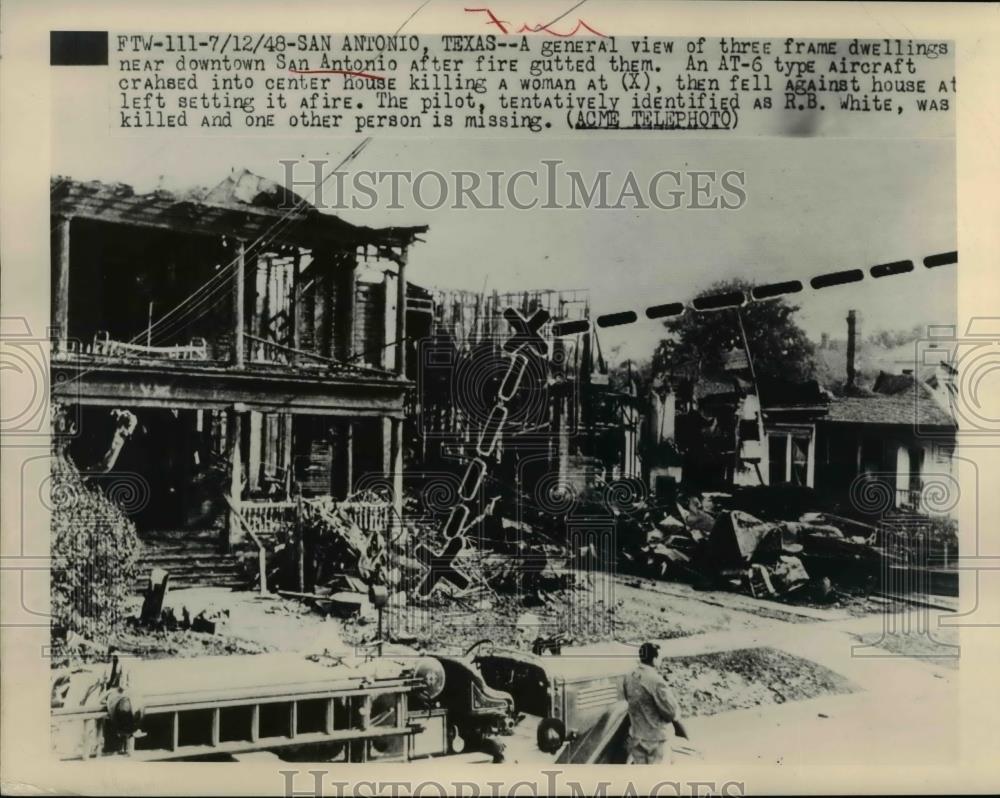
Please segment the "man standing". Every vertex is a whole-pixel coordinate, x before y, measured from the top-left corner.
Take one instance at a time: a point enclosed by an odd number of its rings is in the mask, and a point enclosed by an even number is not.
[[[659,651],[658,645],[646,642],[639,649],[640,665],[625,678],[624,688],[630,722],[630,732],[628,742],[629,761],[635,764],[650,764],[663,763],[665,756],[669,762],[668,746],[672,727],[677,723],[678,708],[676,700],[666,681],[656,668]]]

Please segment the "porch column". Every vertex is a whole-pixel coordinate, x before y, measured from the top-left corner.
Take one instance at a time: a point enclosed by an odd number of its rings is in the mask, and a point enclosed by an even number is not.
[[[271,290],[273,267],[271,254],[263,257],[264,264],[261,270],[260,258],[257,259],[256,278],[254,282],[255,287],[260,280],[260,275],[263,270],[263,291],[255,305],[259,304],[260,307],[254,328],[255,334],[267,340],[270,336],[270,329],[269,324],[272,313],[271,305],[272,301]]]
[[[391,485],[394,507],[397,513],[402,512],[403,485],[401,441],[401,420],[386,416],[382,418],[382,435],[383,445],[382,472],[386,479]]]
[[[241,499],[242,489],[242,417],[241,408],[235,404],[228,412],[227,444],[229,448],[230,472],[230,481],[229,494],[231,502],[238,506]],[[229,513],[229,530],[228,543],[232,544],[238,541],[242,536],[242,531],[234,514]]]
[[[281,466],[283,470],[284,482],[286,497],[290,499],[292,490],[293,474],[293,414],[289,413],[285,413],[281,416],[283,427],[281,462]]]
[[[312,253],[313,259],[322,266],[317,274],[317,290],[322,286],[323,305],[322,346],[320,350],[324,356],[335,359],[337,355],[337,311],[338,277],[333,270],[334,265],[332,252],[325,248],[318,251],[314,249]]]
[[[408,252],[406,247],[403,246],[398,264],[397,281],[396,326],[396,338],[398,342],[397,349],[396,370],[399,375],[406,375],[406,279],[405,272]]]
[[[381,425],[382,451],[381,463],[380,463],[383,474],[387,477],[392,473],[393,462],[392,443],[392,418],[385,416],[380,419]]]
[[[55,238],[53,242],[56,271],[56,283],[53,294],[55,301],[53,315],[53,326],[55,330],[57,344],[59,351],[65,351],[68,339],[69,276],[70,258],[70,231],[71,217],[64,215],[56,217]]]
[[[392,479],[393,501],[397,518],[402,518],[403,502],[403,442],[402,438],[403,420],[394,417],[391,421],[392,465]]]
[[[301,254],[297,246],[293,255],[292,284],[289,305],[290,345],[294,348],[299,348],[298,310],[300,295],[300,268]]]
[[[243,367],[245,363],[245,304],[245,243],[239,239],[236,249],[236,273],[233,288],[233,341],[234,349],[233,362],[236,367]]]
[[[335,358],[342,360],[347,360],[352,356],[354,323],[355,311],[356,274],[357,263],[356,259],[350,254],[339,267],[338,276],[339,283],[337,292],[338,308],[336,323],[336,343]]]
[[[354,484],[354,423],[349,421],[344,425],[344,436],[345,458],[344,462],[345,472],[345,496],[348,496],[352,493]]]
[[[247,473],[248,490],[256,490],[260,488],[260,476],[264,460],[263,451],[265,436],[265,418],[263,412],[249,411],[247,420],[248,424]]]

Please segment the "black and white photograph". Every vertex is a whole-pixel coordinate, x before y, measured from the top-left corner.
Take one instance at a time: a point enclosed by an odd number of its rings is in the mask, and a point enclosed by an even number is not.
[[[961,223],[959,209],[997,218],[993,192],[968,200],[959,188],[974,170],[959,157],[959,43],[925,22],[911,31],[889,9],[879,23],[780,24],[768,4],[726,3],[730,28],[677,3],[432,4],[250,6],[261,15],[235,19],[219,8],[143,15],[80,3],[71,22],[42,16],[48,197],[33,185],[37,262],[3,258],[43,306],[31,315],[4,301],[3,379],[37,377],[4,416],[4,562],[6,634],[31,634],[40,739],[52,784],[5,776],[26,790],[308,794],[723,794],[986,790],[997,774],[969,753],[969,693],[983,677],[968,651],[991,640],[991,472],[1000,324],[959,301],[968,263],[966,241],[988,253],[996,236]],[[755,5],[769,15],[748,34],[742,28]],[[7,746],[17,719],[4,712]],[[671,27],[671,12],[697,15]],[[996,285],[970,286],[988,300]]]

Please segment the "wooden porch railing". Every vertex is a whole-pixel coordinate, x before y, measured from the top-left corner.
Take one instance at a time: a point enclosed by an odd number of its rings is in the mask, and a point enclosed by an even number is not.
[[[268,594],[267,586],[266,547],[256,532],[248,522],[241,512],[237,504],[227,495],[223,495],[229,509],[230,527],[231,535],[238,528],[243,529],[256,548],[258,558],[259,590],[262,595]]]
[[[921,510],[922,498],[922,490],[902,489],[897,488],[896,493],[896,506],[902,508],[917,511]]]
[[[247,528],[262,536],[271,536],[283,527],[295,524],[297,502],[293,501],[274,502],[270,501],[240,501],[235,503],[237,509]]]
[[[358,527],[367,532],[387,532],[390,526],[391,514],[393,509],[390,503],[352,502],[347,500],[338,505]]]
[[[282,529],[292,531],[301,528],[302,513],[313,509],[308,500],[271,502],[267,501],[239,501],[225,495],[230,515],[230,538],[237,539],[242,529],[257,551],[260,593],[267,594],[267,562],[268,544],[273,541]],[[388,539],[391,529],[403,521],[396,516],[394,505],[383,500],[363,495],[336,503],[336,509],[341,512],[365,533],[381,535]],[[302,556],[300,541],[296,539],[300,560]]]
[[[305,362],[324,366],[336,363],[335,361],[312,352],[291,347],[274,341],[261,338],[250,334],[245,335],[248,346],[248,361],[253,362],[261,362],[285,365],[301,365]]]
[[[72,353],[117,359],[146,359],[191,360],[205,361],[210,359],[207,342],[201,337],[194,337],[189,344],[156,346],[129,341],[119,341],[111,339],[108,331],[97,331],[90,345],[74,341],[68,341],[64,351]],[[61,349],[58,354],[64,354]]]
[[[248,349],[247,356],[248,362],[282,365],[309,366],[322,366],[332,371],[359,376],[375,376],[384,377],[386,372],[380,369],[359,365],[357,363],[330,358],[311,351],[296,348],[246,333],[245,338]]]

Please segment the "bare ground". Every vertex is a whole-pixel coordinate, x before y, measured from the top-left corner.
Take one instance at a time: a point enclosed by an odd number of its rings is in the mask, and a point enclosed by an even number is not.
[[[759,605],[746,596],[715,592],[703,593],[687,586],[619,576],[597,602],[592,589],[565,590],[543,596],[542,603],[528,606],[514,596],[482,596],[460,605],[446,599],[425,607],[396,607],[386,611],[386,623],[403,641],[427,650],[462,652],[479,640],[526,649],[536,636],[564,630],[569,646],[612,640],[633,644],[652,639],[666,639],[721,632],[741,633],[789,622],[788,634],[795,634],[792,623],[823,623],[771,602]],[[171,592],[167,603],[176,609],[187,608],[192,616],[202,609],[227,613],[216,634],[179,630],[146,631],[133,627],[123,632],[115,643],[117,651],[145,658],[180,657],[255,653],[280,650],[307,653],[349,650],[377,639],[377,619],[373,611],[349,620],[326,617],[305,602],[223,590],[201,589]],[[773,648],[759,647],[664,659],[664,673],[675,691],[686,718],[847,692],[854,690],[848,680],[825,667]],[[859,641],[884,647],[887,651],[922,658],[950,652],[938,637],[915,651],[912,635],[899,639],[859,636]],[[851,606],[833,606],[846,616],[886,609],[885,604],[859,599]],[[81,646],[72,660],[104,660],[107,651]]]
[[[488,639],[496,645],[528,648],[536,637],[562,633],[568,646],[612,640],[635,645],[650,639],[681,638],[705,633],[750,631],[773,622],[808,623],[815,621],[773,602],[760,603],[745,595],[699,591],[687,585],[619,575],[611,578],[600,591],[581,583],[577,588],[542,594],[542,602],[526,602],[515,596],[488,593],[458,602],[442,597],[426,605],[395,606],[385,611],[385,626],[393,639],[424,649],[460,653],[479,640]],[[185,608],[192,617],[202,610],[227,613],[215,635],[181,629],[149,631],[133,625],[123,631],[113,643],[119,652],[146,658],[185,657],[284,650],[308,653],[343,650],[369,644],[377,639],[377,616],[372,610],[352,619],[327,618],[307,601],[259,596],[251,592],[198,588],[170,592],[165,603],[180,619]],[[826,605],[823,609],[838,609],[854,616],[886,608],[860,596]],[[102,647],[89,653],[85,644],[70,654],[75,661],[104,658]],[[131,610],[138,615],[139,601]]]
[[[760,602],[746,595],[716,591],[701,591],[684,584],[659,582],[645,578],[614,576],[608,591],[581,588],[545,594],[543,603],[529,605],[513,596],[491,596],[471,601],[459,612],[453,602],[442,600],[423,607],[413,606],[395,610],[389,626],[412,644],[433,650],[462,651],[477,640],[488,639],[500,646],[528,646],[536,636],[562,630],[569,642],[580,645],[611,640],[637,645],[646,640],[677,638],[713,632],[751,631],[776,620],[791,623],[816,623],[816,618],[801,613],[799,606],[855,617],[885,611],[885,601],[880,603],[863,596],[843,596],[829,603],[779,605],[775,602]],[[344,625],[344,639],[354,644],[375,640],[376,628],[370,621],[362,624],[347,621]],[[518,627],[518,619],[530,618]]]
[[[958,643],[958,629],[949,627],[936,629],[925,635],[913,633],[902,634],[877,632],[853,636],[862,644],[875,647],[886,652],[886,656],[895,655],[931,662],[937,665],[958,670],[960,661]]]

